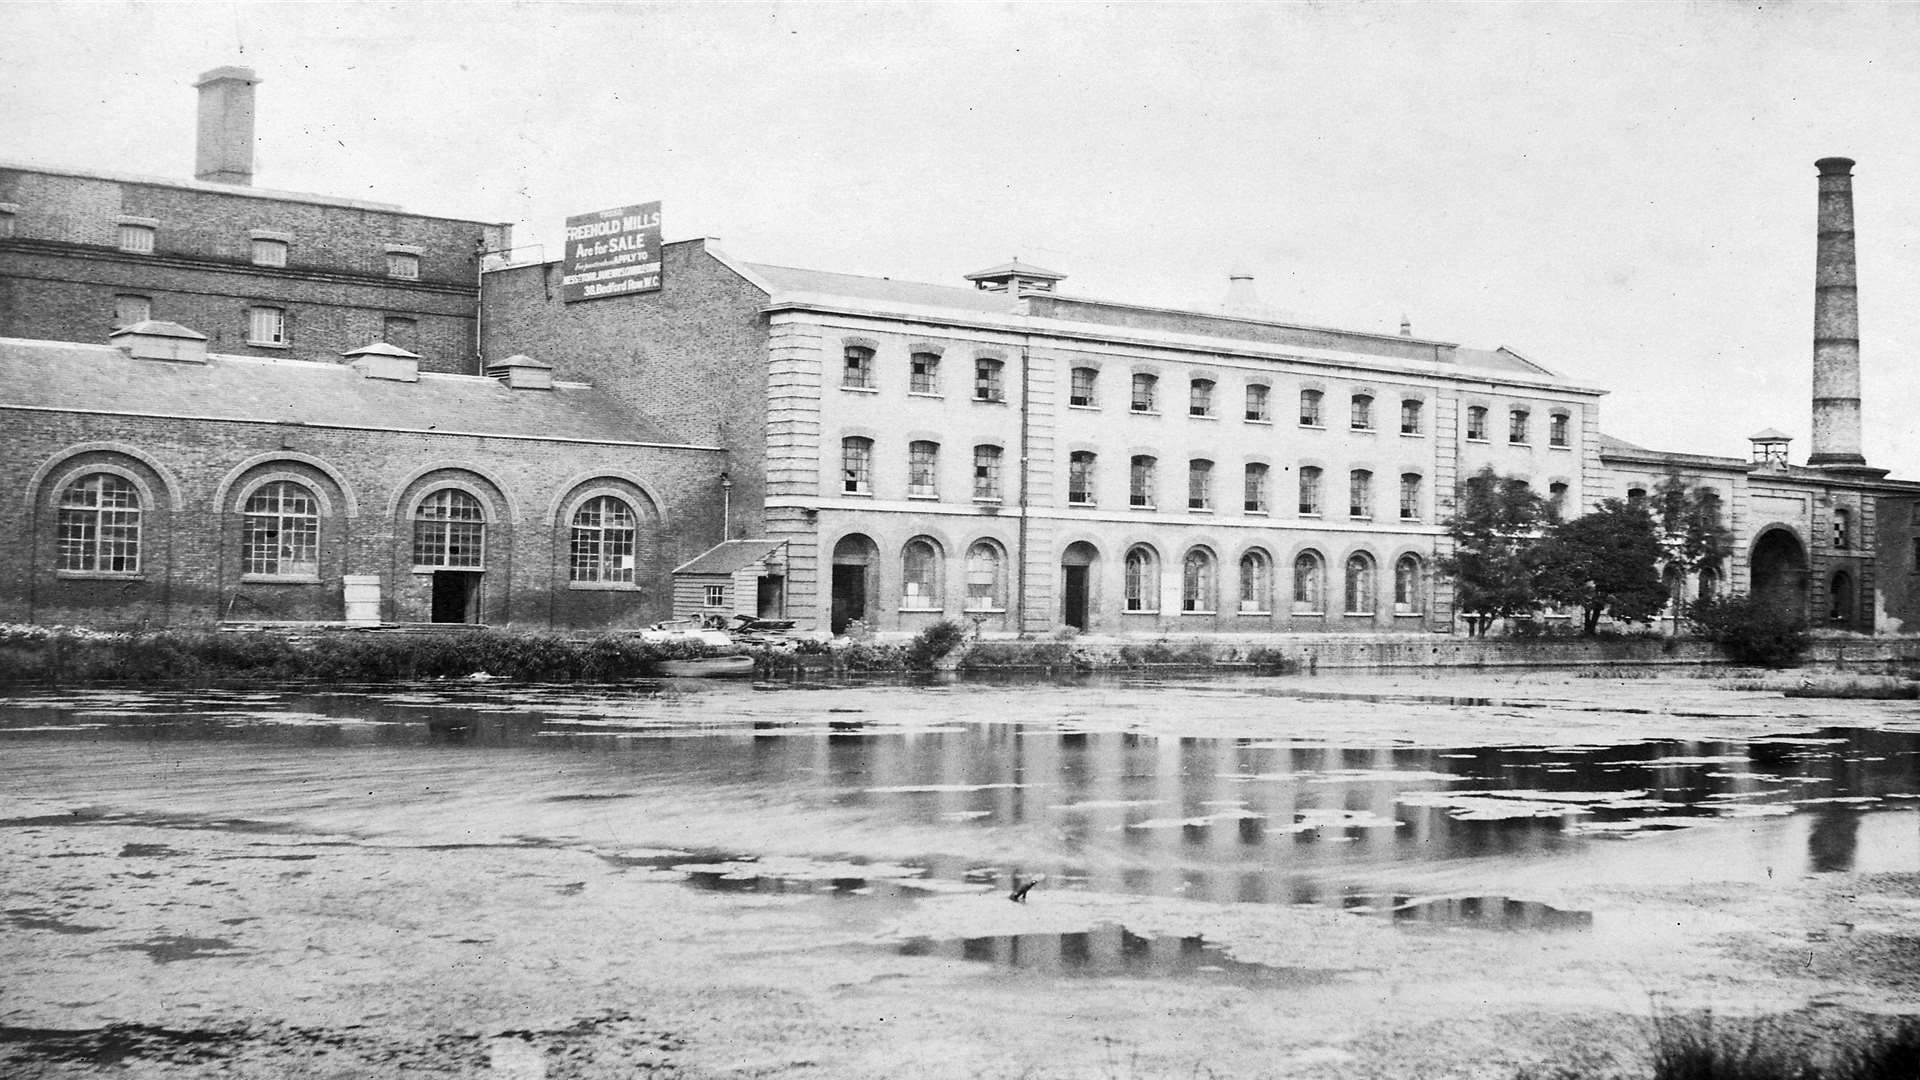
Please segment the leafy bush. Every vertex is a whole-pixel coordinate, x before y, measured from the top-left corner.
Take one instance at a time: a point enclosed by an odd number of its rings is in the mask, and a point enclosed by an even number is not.
[[[1058,641],[1039,642],[975,642],[961,658],[960,666],[962,670],[976,670],[1000,668],[1071,668],[1079,665],[1068,642]]]
[[[1298,672],[1301,666],[1299,661],[1288,657],[1282,650],[1261,646],[1249,650],[1245,657],[1246,662],[1261,670],[1279,674],[1290,674]]]
[[[1702,636],[1717,643],[1734,661],[1773,667],[1792,666],[1807,649],[1810,641],[1803,618],[1787,605],[1769,598],[1742,593],[1696,601],[1687,613],[1687,618]]]
[[[917,670],[931,670],[937,661],[962,643],[967,635],[966,628],[954,620],[943,620],[929,625],[918,632],[906,647],[905,662],[908,667]]]

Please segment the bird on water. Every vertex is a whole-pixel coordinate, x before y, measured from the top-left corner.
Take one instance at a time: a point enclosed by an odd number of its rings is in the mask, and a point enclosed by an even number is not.
[[[1013,887],[1009,895],[1009,900],[1019,903],[1025,902],[1027,895],[1032,888],[1044,880],[1045,875],[1040,875],[1023,883],[1018,876],[1014,874],[1013,881]]]

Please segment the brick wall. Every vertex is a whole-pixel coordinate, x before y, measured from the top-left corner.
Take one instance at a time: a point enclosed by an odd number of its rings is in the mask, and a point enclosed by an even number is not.
[[[449,482],[477,494],[488,511],[487,556],[479,590],[482,622],[562,629],[644,625],[671,614],[670,568],[710,547],[719,535],[718,504],[704,492],[723,455],[710,451],[241,422],[191,421],[0,410],[0,470],[5,490],[25,495],[0,503],[0,621],[189,627],[219,620],[340,619],[344,573],[380,576],[383,620],[405,622],[430,620],[432,578],[413,569],[411,511],[420,495]],[[64,479],[103,468],[125,475],[144,490],[142,564],[137,576],[76,576],[56,571],[58,486]],[[267,477],[286,477],[310,486],[325,504],[317,581],[243,581],[239,566],[243,495]],[[572,587],[568,580],[568,526],[573,508],[596,493],[617,494],[641,516],[636,588]]]
[[[555,378],[586,381],[688,442],[727,447],[730,455],[723,465],[735,483],[732,496],[734,537],[762,535],[766,467],[767,329],[761,313],[768,296],[708,254],[703,240],[670,243],[663,247],[663,287],[660,291],[563,304],[557,262],[487,273],[483,286],[484,354],[490,363],[520,352],[554,366]]]

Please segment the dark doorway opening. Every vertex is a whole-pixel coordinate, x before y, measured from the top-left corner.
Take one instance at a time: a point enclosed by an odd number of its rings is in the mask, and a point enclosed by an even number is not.
[[[838,634],[843,632],[851,622],[863,618],[866,606],[866,567],[858,565],[834,565],[833,570],[832,592],[831,633]]]
[[[1751,594],[1804,619],[1807,615],[1809,575],[1805,550],[1799,539],[1786,529],[1777,527],[1766,530],[1755,543],[1751,557]]]
[[[1089,628],[1092,603],[1093,566],[1098,562],[1098,551],[1087,542],[1075,542],[1063,552],[1061,563],[1062,606],[1061,617],[1062,624],[1083,631]]]
[[[765,619],[785,618],[784,578],[777,576],[761,576],[757,580],[756,616]]]
[[[1835,627],[1853,629],[1856,617],[1856,597],[1853,576],[1844,570],[1834,573],[1830,582],[1830,621]]]
[[[431,621],[437,623],[474,623],[479,621],[478,612],[480,573],[468,571],[435,571],[432,576]]]

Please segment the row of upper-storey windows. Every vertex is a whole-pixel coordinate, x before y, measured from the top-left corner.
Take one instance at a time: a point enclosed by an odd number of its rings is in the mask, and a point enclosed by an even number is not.
[[[873,495],[874,439],[852,435],[842,440],[840,492],[853,495]],[[917,439],[908,444],[907,494],[909,498],[939,499],[940,443]],[[1075,451],[1069,454],[1066,501],[1069,506],[1088,507],[1099,505],[1099,455],[1090,451]],[[1003,448],[993,443],[973,446],[971,499],[996,502],[1003,498],[1002,475]],[[1159,509],[1159,459],[1149,455],[1133,455],[1128,462],[1126,506],[1135,509]],[[1241,507],[1245,514],[1264,515],[1274,513],[1270,465],[1250,461],[1242,466]],[[1215,462],[1195,457],[1187,461],[1186,507],[1189,511],[1210,513],[1216,510]],[[1348,472],[1346,516],[1357,521],[1375,519],[1374,472],[1355,468]],[[1304,517],[1327,517],[1322,468],[1303,465],[1297,474],[1298,513]],[[1423,477],[1410,471],[1399,476],[1397,519],[1404,522],[1423,521]]]
[[[64,573],[136,576],[142,572],[144,512],[139,488],[125,478],[111,473],[91,473],[73,480],[59,493],[57,521],[56,568]],[[295,481],[275,480],[256,488],[243,502],[240,556],[243,576],[259,579],[317,580],[321,563],[322,504],[313,490]],[[481,500],[459,488],[440,488],[423,499],[413,513],[412,560],[415,569],[485,570],[489,522]],[[569,524],[569,580],[576,582],[634,584],[639,518],[629,503],[614,496],[597,496],[580,505]]]
[[[293,342],[293,321],[287,308],[269,305],[253,305],[244,310],[244,339],[247,344],[262,347],[290,347]],[[137,294],[119,294],[114,297],[112,324],[116,330],[155,318],[153,297]],[[384,316],[381,340],[411,351],[418,352],[417,320],[404,316]]]
[[[874,348],[851,344],[844,349],[841,387],[854,390],[878,390]],[[985,356],[974,359],[972,390],[973,400],[999,402],[1005,400],[1004,361]],[[911,353],[909,391],[916,394],[940,395],[941,355],[929,352]],[[1075,366],[1069,374],[1068,406],[1091,409],[1100,408],[1099,369]],[[1132,374],[1128,404],[1131,413],[1154,415],[1161,413],[1159,377],[1146,371]],[[1216,380],[1197,377],[1189,380],[1186,411],[1191,418],[1218,418],[1221,408]],[[1245,385],[1241,413],[1246,422],[1272,423],[1271,387],[1263,382]],[[1299,395],[1298,425],[1307,428],[1328,427],[1324,391],[1304,388]],[[1374,394],[1354,393],[1349,397],[1348,430],[1372,432],[1378,429]],[[1411,397],[1400,400],[1397,430],[1405,436],[1426,435],[1425,401]],[[1508,442],[1516,446],[1531,443],[1531,410],[1516,406],[1509,410]],[[1571,418],[1568,412],[1556,411],[1549,418],[1548,445],[1557,448],[1571,448]],[[1487,406],[1469,406],[1467,440],[1489,442]]]
[[[290,234],[255,229],[250,237],[250,261],[257,266],[288,267],[295,240]],[[117,224],[116,243],[119,250],[133,254],[154,254],[160,225],[148,220],[132,221],[123,220]],[[422,250],[412,245],[388,244],[382,246],[386,276],[409,280],[420,278]],[[0,214],[0,236],[12,235],[13,214]]]

